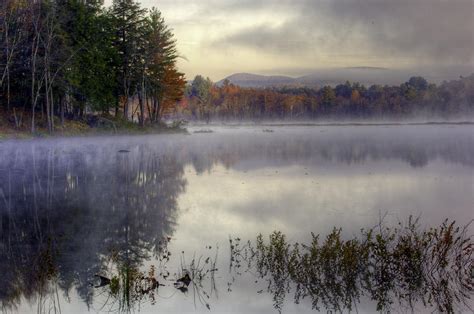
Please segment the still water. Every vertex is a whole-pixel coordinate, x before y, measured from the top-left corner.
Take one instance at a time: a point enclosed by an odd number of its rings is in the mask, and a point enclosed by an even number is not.
[[[244,261],[240,270],[233,266],[229,239],[239,239],[244,245],[247,240],[255,241],[260,233],[265,240],[274,231],[282,231],[289,243],[312,241],[311,233],[327,235],[336,227],[341,229],[341,237],[358,237],[360,230],[380,226],[393,226],[417,216],[421,228],[437,227],[447,218],[462,226],[474,218],[474,127],[469,125],[420,126],[309,126],[233,127],[189,128],[189,134],[55,139],[28,141],[5,141],[0,143],[0,301],[2,311],[16,313],[151,312],[244,313],[313,312],[311,300],[305,297],[296,304],[292,292],[286,294],[281,308],[275,308],[275,296],[267,281]],[[356,307],[359,312],[377,312],[376,303],[363,293]],[[412,310],[395,302],[390,308],[396,312],[408,312]],[[430,312],[434,308],[414,303],[415,312]],[[461,304],[455,311],[470,311]],[[472,290],[464,294],[472,299]],[[472,285],[472,276],[466,283]]]

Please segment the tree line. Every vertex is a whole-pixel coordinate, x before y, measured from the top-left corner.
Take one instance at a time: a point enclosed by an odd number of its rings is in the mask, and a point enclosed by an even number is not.
[[[157,9],[143,9],[136,0],[114,0],[110,7],[104,8],[102,0],[3,0],[0,5],[0,109],[17,128],[28,126],[34,133],[40,125],[53,132],[59,123],[64,124],[65,119],[81,119],[88,113],[110,115],[139,123],[142,127],[147,123],[158,123],[162,115],[182,97],[185,84],[184,75],[178,71],[176,64],[179,57],[172,31],[166,24],[162,15]]]
[[[335,86],[313,87],[245,88],[237,86],[226,80],[221,84],[216,84],[201,76],[197,76],[186,88],[185,98],[181,101],[176,109],[176,114],[183,117],[209,121],[213,119],[224,120],[298,119],[354,119],[383,118],[398,119],[412,117],[426,117],[459,118],[474,113],[474,73],[472,75],[448,82],[444,82],[439,85],[431,84],[423,77],[412,77],[406,82],[398,86],[374,85],[367,87],[362,84],[348,82]]]

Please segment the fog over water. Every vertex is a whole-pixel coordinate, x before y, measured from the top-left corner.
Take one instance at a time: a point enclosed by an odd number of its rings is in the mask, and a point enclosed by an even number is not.
[[[473,219],[474,189],[474,127],[469,125],[301,126],[191,126],[188,134],[53,139],[0,142],[0,270],[4,275],[0,280],[0,303],[5,311],[32,312],[60,307],[63,313],[102,312],[116,309],[120,301],[112,304],[103,287],[95,288],[91,284],[97,274],[110,276],[124,267],[148,272],[151,265],[162,271],[164,266],[170,273],[169,282],[163,279],[153,301],[146,297],[132,310],[146,312],[208,312],[207,304],[212,312],[276,313],[271,296],[265,292],[266,283],[258,282],[248,273],[236,278],[230,290],[228,284],[236,274],[229,273],[229,236],[252,240],[261,232],[265,237],[277,229],[286,234],[290,242],[309,240],[312,232],[325,235],[335,227],[341,227],[345,236],[357,234],[360,229],[376,226],[382,216],[386,225],[395,225],[412,215],[420,217],[421,226],[437,226],[447,218],[455,220],[462,225]],[[203,277],[201,291],[204,303],[192,288],[185,293],[176,290],[171,277],[200,257],[214,259],[216,271]],[[285,302],[284,312],[313,312],[307,299],[297,305],[290,295]],[[361,312],[376,312],[370,301],[358,305]],[[170,252],[170,261],[163,257],[163,252]],[[430,310],[416,307],[416,313]]]

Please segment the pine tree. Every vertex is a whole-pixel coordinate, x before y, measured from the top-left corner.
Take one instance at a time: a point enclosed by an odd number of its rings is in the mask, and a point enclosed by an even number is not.
[[[115,36],[114,45],[119,55],[119,65],[117,69],[119,76],[119,80],[121,84],[121,90],[119,94],[123,99],[124,104],[123,109],[123,115],[126,120],[129,116],[129,99],[133,94],[136,87],[137,77],[140,70],[141,57],[139,53],[140,51],[140,45],[143,39],[143,35],[146,10],[141,8],[139,4],[133,0],[114,0],[110,13],[113,17],[115,32]],[[118,106],[115,113],[118,114]]]

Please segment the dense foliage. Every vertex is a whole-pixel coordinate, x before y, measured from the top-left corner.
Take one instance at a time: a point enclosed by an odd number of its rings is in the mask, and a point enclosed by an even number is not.
[[[134,0],[114,0],[111,7],[104,9],[102,0],[3,0],[0,5],[0,109],[19,128],[29,123],[34,133],[38,125],[44,125],[52,133],[58,123],[67,118],[83,118],[86,113],[107,115],[113,112],[115,116],[145,124],[158,122],[161,115],[183,95],[185,83],[184,76],[175,68],[178,55],[173,35],[157,9],[145,10]]]
[[[187,97],[180,103],[178,113],[184,117],[209,121],[211,118],[224,120],[295,119],[325,119],[329,118],[348,119],[384,118],[397,119],[411,117],[456,118],[465,117],[474,113],[474,73],[473,75],[437,85],[428,83],[423,77],[413,77],[399,86],[389,86],[373,85],[368,88],[361,84],[347,82],[334,87],[326,86],[320,88],[298,87],[268,88],[264,89],[252,88],[243,88],[232,84],[228,81],[224,81],[221,85],[212,84],[210,80],[197,76],[186,92]]]

